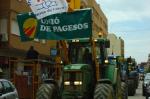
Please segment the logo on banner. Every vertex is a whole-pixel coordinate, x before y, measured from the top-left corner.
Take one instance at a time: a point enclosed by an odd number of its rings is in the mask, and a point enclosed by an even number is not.
[[[34,14],[36,15],[37,19],[41,19],[47,16],[58,13],[67,12],[68,8],[68,4],[66,0],[27,0],[27,2],[31,8]]]
[[[36,37],[35,36],[37,24],[37,20],[34,18],[30,18],[26,20],[25,21],[23,25],[23,31],[27,37],[32,38]]]

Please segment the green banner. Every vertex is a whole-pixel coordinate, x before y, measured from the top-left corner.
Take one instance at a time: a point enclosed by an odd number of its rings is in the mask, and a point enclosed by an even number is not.
[[[35,39],[40,39],[57,40],[73,39],[78,38],[86,38],[92,36],[92,20],[91,9],[87,9],[85,10],[81,10],[72,12],[57,14],[49,16],[39,20],[38,21],[33,13],[31,13],[19,14],[17,17],[18,22],[20,31],[20,36],[22,41],[26,41]]]

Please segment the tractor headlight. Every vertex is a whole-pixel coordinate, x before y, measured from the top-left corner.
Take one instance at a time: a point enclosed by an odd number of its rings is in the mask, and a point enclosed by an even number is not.
[[[82,81],[74,81],[74,85],[82,85]]]
[[[105,64],[108,64],[110,62],[107,60],[105,60]]]
[[[93,40],[96,42],[99,40],[95,39]]]
[[[65,85],[70,85],[70,82],[69,81],[65,81],[64,84]]]
[[[79,42],[79,40],[78,39],[74,39],[74,40],[71,41],[73,42]]]

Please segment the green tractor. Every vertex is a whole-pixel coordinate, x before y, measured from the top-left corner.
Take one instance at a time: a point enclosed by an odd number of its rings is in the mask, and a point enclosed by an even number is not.
[[[62,69],[61,80],[57,81],[53,80],[47,80],[45,84],[42,84],[37,93],[37,97],[36,99],[83,99],[123,99],[119,90],[121,88],[120,84],[122,83],[118,82],[120,78],[117,66],[118,65],[114,64],[104,63],[107,58],[107,53],[106,48],[110,47],[109,46],[109,41],[106,39],[97,39],[93,40],[87,39],[79,39],[77,40],[72,40],[68,41],[68,57],[71,63],[62,67]],[[50,97],[48,98],[45,97]]]
[[[128,89],[127,78],[127,74],[126,70],[125,66],[126,67],[124,63],[124,57],[116,55],[111,55],[109,56],[108,57],[109,65],[110,66],[106,67],[105,74],[105,78],[107,78],[111,79],[112,82],[113,80],[113,85],[115,89],[115,90],[119,95],[121,91],[121,99],[128,99]],[[112,76],[112,75],[116,75],[117,76]]]
[[[100,65],[104,65],[104,61],[106,58],[106,50],[108,41],[105,39],[99,39],[89,42],[89,39],[82,39],[78,40],[73,40],[68,42],[69,44],[69,57],[72,64],[64,67],[64,87],[62,95],[63,99],[74,99],[72,98],[79,99],[91,99],[103,97],[106,99],[110,99],[113,98],[113,91],[112,86],[110,81],[105,79],[101,79],[104,72],[102,73],[103,70],[99,70],[101,69]],[[70,86],[66,85],[67,82],[70,82]],[[66,71],[67,73],[69,72],[68,76],[65,75]],[[78,80],[78,75],[80,75],[80,80]],[[73,71],[75,73],[74,76],[74,77],[72,75]],[[102,84],[103,82],[103,86],[99,85],[100,83]],[[78,83],[81,82],[80,85],[76,84],[77,83]],[[75,78],[73,81],[71,78]],[[99,83],[99,84],[96,83],[100,82]],[[70,77],[70,79],[69,78],[67,77]],[[67,80],[68,78],[69,80]],[[106,91],[105,89],[106,87]],[[100,79],[102,80],[99,80]]]
[[[139,80],[138,72],[136,70],[136,62],[134,58],[129,57],[129,58],[126,59],[127,72],[128,76],[128,95],[130,96],[134,96],[135,92],[136,94],[136,89],[138,88]]]

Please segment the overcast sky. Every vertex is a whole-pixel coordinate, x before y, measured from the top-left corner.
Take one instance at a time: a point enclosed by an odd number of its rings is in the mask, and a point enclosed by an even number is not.
[[[143,62],[147,62],[148,58],[148,54],[150,53],[150,0],[96,0],[105,14],[108,20],[108,23],[109,33],[114,33],[119,37],[123,38],[125,42],[125,57],[132,56],[136,59],[138,63]]]

